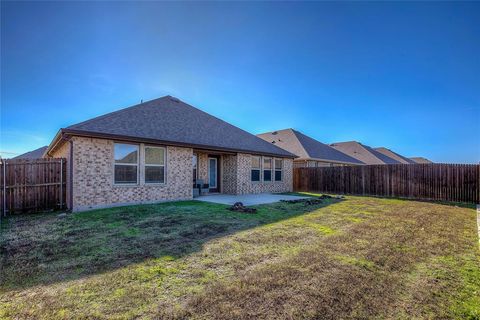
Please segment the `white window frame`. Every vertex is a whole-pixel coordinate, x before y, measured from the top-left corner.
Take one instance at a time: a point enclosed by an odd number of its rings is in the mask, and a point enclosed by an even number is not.
[[[167,151],[166,147],[157,146],[145,145],[143,149],[143,154],[144,154],[143,158],[143,162],[144,182],[147,185],[164,185],[166,184],[167,176]],[[149,148],[163,149],[164,160],[164,164],[163,165],[159,164],[147,164],[146,161],[146,149]],[[146,177],[146,168],[148,167],[163,167],[164,169],[164,178],[163,182],[147,182]]]
[[[137,186],[139,185],[139,181],[140,153],[140,146],[137,144],[128,143],[120,142],[114,142],[113,155],[113,185],[118,186]],[[137,149],[137,161],[134,165],[134,163],[117,163],[115,159],[115,145],[126,145],[135,146]],[[135,183],[117,183],[115,177],[115,166],[117,165],[123,165],[136,166],[137,172],[136,176],[137,178]]]
[[[262,182],[262,162],[263,160],[261,156],[251,155],[251,160],[250,164],[251,168],[250,173],[250,179],[252,183],[258,183]],[[257,181],[252,180],[252,171],[254,170],[258,170],[259,172],[259,180]],[[255,157],[259,159],[259,167],[253,167],[253,163],[252,158]]]
[[[273,159],[272,157],[262,157],[262,162],[261,164],[263,169],[262,172],[263,182],[267,183],[271,183],[274,182],[273,171],[274,170],[273,167],[274,166]],[[270,168],[269,170],[264,168],[265,160],[266,160],[269,159],[270,161]],[[268,181],[265,180],[264,172],[266,171],[270,171],[270,180]]]
[[[274,158],[273,162],[273,172],[274,170],[273,181],[276,182],[282,182],[283,180],[283,164],[284,162],[282,158]],[[275,163],[276,159],[277,160],[281,161],[281,165],[280,169],[277,169]],[[276,171],[280,171],[281,172],[280,174],[281,178],[280,180],[276,180]]]

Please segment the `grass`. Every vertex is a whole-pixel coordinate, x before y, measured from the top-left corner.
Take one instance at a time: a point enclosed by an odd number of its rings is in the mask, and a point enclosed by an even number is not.
[[[322,204],[310,206],[282,203],[257,206],[258,214],[245,214],[228,211],[225,206],[191,201],[104,209],[60,217],[56,214],[10,216],[1,226],[0,245],[0,319],[141,318],[181,319],[322,318],[369,318],[422,319],[441,318],[480,319],[480,254],[476,230],[475,210],[470,206],[363,197],[348,197],[344,200],[328,199]]]

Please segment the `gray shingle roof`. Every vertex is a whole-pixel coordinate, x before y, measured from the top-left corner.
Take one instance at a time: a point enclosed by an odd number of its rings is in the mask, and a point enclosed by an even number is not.
[[[399,154],[391,150],[384,147],[378,147],[373,149],[393,159],[405,164],[413,164],[416,162]]]
[[[416,163],[433,163],[432,161],[426,158],[422,157],[411,157],[410,159]]]
[[[284,129],[271,132],[259,134],[258,136],[266,141],[274,144],[296,155],[302,159],[313,159],[354,164],[362,164],[364,163],[339,151],[310,137],[305,135],[300,132],[293,129]]]
[[[294,158],[296,156],[226,122],[200,110],[171,96],[166,96],[161,98],[142,103],[134,106],[100,116],[62,129],[64,133],[77,134],[115,136],[136,139],[146,139],[163,143],[170,143],[210,149],[264,154]]]
[[[389,157],[390,156],[385,155],[370,147],[365,145],[361,145],[378,158],[386,164],[401,164],[401,162]]]
[[[370,147],[355,141],[351,141],[347,142],[339,142],[331,144],[332,147],[342,152],[363,162],[368,165],[381,164],[399,164],[400,162],[389,157],[377,151]]]
[[[25,153],[15,157],[12,159],[37,159],[42,158],[43,154],[46,150],[48,147],[49,146],[44,146],[39,148]]]

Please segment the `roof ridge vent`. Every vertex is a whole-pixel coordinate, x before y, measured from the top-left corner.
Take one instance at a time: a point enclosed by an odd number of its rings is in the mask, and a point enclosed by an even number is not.
[[[169,96],[169,99],[174,102],[178,103],[181,101],[177,98],[172,96]]]

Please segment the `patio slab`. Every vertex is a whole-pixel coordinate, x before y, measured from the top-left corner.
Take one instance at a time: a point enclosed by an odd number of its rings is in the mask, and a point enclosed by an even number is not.
[[[245,206],[265,204],[278,202],[281,200],[287,200],[306,199],[310,197],[277,194],[265,193],[260,194],[233,195],[222,194],[208,195],[198,197],[194,199],[200,201],[217,203],[219,204],[232,205],[237,202],[242,202]]]

